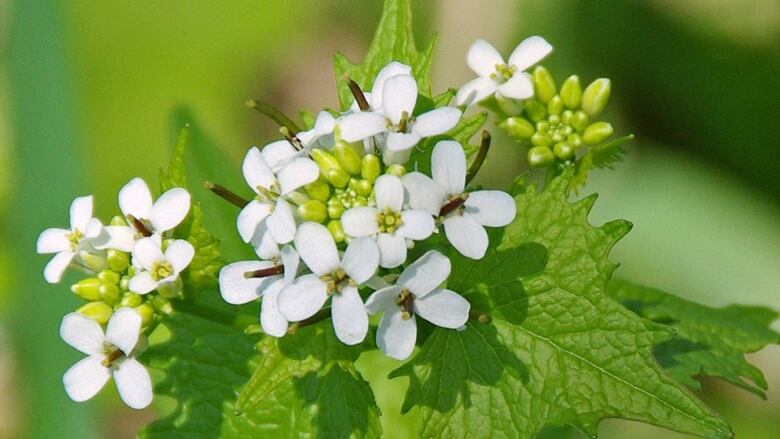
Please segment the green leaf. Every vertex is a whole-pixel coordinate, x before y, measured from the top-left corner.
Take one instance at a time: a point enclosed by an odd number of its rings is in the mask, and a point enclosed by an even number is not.
[[[436,328],[415,357],[391,375],[409,377],[410,383],[403,410],[419,405],[422,417],[420,437],[509,437],[532,438],[546,425],[575,425],[594,438],[599,420],[609,417],[633,419],[709,438],[728,438],[733,436],[727,424],[671,377],[654,360],[652,347],[672,338],[670,329],[637,316],[606,295],[606,285],[616,265],[608,260],[609,250],[632,226],[622,219],[594,228],[586,219],[596,197],[591,196],[572,204],[567,201],[570,169],[539,194],[533,186],[516,197],[518,216],[501,237],[494,231],[488,256],[475,262],[452,253],[453,271],[447,287],[464,294],[474,305],[474,311],[487,313],[491,318],[489,325],[472,321],[463,332]]]
[[[610,142],[592,147],[577,161],[576,171],[573,176],[570,182],[570,189],[575,190],[582,186],[586,183],[587,177],[590,171],[597,168],[607,168],[612,169],[615,164],[621,160],[625,151],[622,147],[622,145],[634,139],[634,135],[629,135],[614,140]]]
[[[411,0],[386,0],[384,6],[381,20],[367,54],[362,63],[354,64],[347,60],[345,56],[338,52],[334,56],[333,60],[335,76],[338,86],[339,101],[342,110],[348,109],[354,99],[343,77],[348,76],[359,84],[363,90],[369,90],[379,70],[391,61],[398,61],[410,66],[417,81],[420,95],[431,96],[429,74],[431,63],[431,58],[436,39],[434,34],[423,53],[416,49],[412,27],[412,19]]]
[[[745,354],[758,351],[770,344],[780,343],[780,335],[769,327],[778,317],[778,313],[767,308],[736,305],[719,308],[714,308],[692,302],[653,288],[641,286],[623,280],[612,280],[609,285],[610,294],[639,315],[654,321],[670,325],[678,332],[674,339],[656,346],[655,355],[663,367],[678,380],[696,389],[700,389],[701,385],[693,376],[704,375],[718,377],[764,398],[767,384],[762,371],[745,360]]]

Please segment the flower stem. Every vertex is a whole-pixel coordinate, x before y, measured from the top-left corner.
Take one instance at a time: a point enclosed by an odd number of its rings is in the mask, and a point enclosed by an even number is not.
[[[301,131],[297,124],[280,111],[269,104],[253,99],[246,100],[247,107],[251,108],[268,117],[282,127],[286,127],[291,133],[297,133]]]
[[[204,181],[204,187],[224,199],[231,203],[240,208],[244,208],[249,202],[249,201],[241,197],[223,186],[214,183],[210,181]]]
[[[471,180],[475,177],[482,166],[485,160],[491,144],[491,134],[486,130],[482,130],[482,138],[479,149],[473,163],[469,169],[466,178],[466,184],[470,183]]]
[[[301,328],[315,324],[330,317],[330,308],[322,309],[318,312],[312,316],[307,319],[294,323],[288,327],[287,333],[291,335],[294,334]]]
[[[358,84],[353,80],[347,76],[345,76],[345,80],[347,81],[349,88],[355,99],[361,111],[368,111],[370,108],[369,104],[362,90]]]

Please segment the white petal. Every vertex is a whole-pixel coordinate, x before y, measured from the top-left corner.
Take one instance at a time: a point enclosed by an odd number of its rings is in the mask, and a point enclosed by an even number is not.
[[[158,287],[158,282],[153,279],[151,275],[148,271],[142,271],[130,279],[128,286],[129,290],[135,293],[140,294],[146,294],[154,290]]]
[[[289,204],[284,199],[279,198],[273,211],[266,221],[266,225],[271,235],[276,242],[280,244],[285,244],[293,240],[295,236],[296,225],[292,210]]]
[[[399,360],[403,360],[409,357],[415,346],[417,331],[416,320],[413,314],[409,320],[404,320],[401,313],[400,308],[396,307],[384,314],[377,329],[376,342],[379,349],[390,357]]]
[[[402,176],[402,181],[406,190],[407,198],[409,204],[412,209],[421,209],[437,217],[446,197],[445,196],[443,189],[429,177],[419,172],[412,172]]]
[[[412,132],[422,137],[428,137],[446,133],[457,125],[460,120],[462,113],[459,109],[452,107],[441,107],[423,114],[417,117],[412,127]]]
[[[160,248],[160,246],[154,239],[147,237],[138,240],[133,249],[132,256],[135,262],[143,268],[151,271],[155,263],[164,261],[164,256]]]
[[[432,234],[435,227],[435,222],[430,213],[420,209],[421,210],[411,210],[403,211],[401,215],[402,225],[396,230],[396,234],[412,240],[422,240],[427,238]]]
[[[259,225],[255,234],[250,242],[254,249],[256,254],[262,259],[271,259],[276,258],[279,254],[279,250],[278,243],[273,239],[272,235],[268,231],[265,223],[264,222]]]
[[[322,276],[334,272],[339,266],[339,258],[336,246],[332,236],[326,227],[320,224],[311,222],[305,222],[298,228],[295,239],[295,246],[301,258],[306,264],[309,269],[318,276]]]
[[[296,250],[291,245],[285,245],[281,250],[280,257],[284,270],[284,282],[287,284],[292,283],[296,276],[299,268],[300,258]]]
[[[519,72],[514,74],[508,81],[498,86],[497,93],[503,96],[516,99],[526,99],[532,97],[534,93],[532,82],[526,73]]]
[[[336,126],[336,120],[334,116],[328,111],[323,110],[319,112],[315,121],[314,128],[318,136],[321,136],[329,134],[333,132]]]
[[[93,195],[88,195],[90,196],[78,197],[72,202],[70,209],[70,223],[73,230],[77,229],[83,232],[86,230],[87,222],[92,218],[93,204]]]
[[[131,353],[138,340],[142,323],[142,319],[139,313],[133,309],[128,307],[124,307],[117,310],[111,317],[107,325],[105,340],[117,347],[128,356]]]
[[[47,264],[44,270],[44,278],[49,283],[59,283],[65,271],[75,256],[75,253],[71,252],[65,252],[65,251],[56,254]]]
[[[351,240],[343,256],[341,263],[341,267],[350,278],[359,284],[361,284],[373,276],[378,267],[379,259],[379,252],[374,240],[368,237],[364,237]]]
[[[372,315],[382,311],[387,311],[398,308],[396,300],[401,291],[401,287],[396,285],[390,286],[378,290],[371,294],[367,300],[366,299],[365,307],[368,313]]]
[[[279,276],[271,276],[263,278],[246,278],[245,273],[273,267],[274,263],[270,261],[242,261],[233,263],[227,265],[220,270],[219,277],[219,283],[220,293],[223,299],[228,303],[235,305],[239,305],[247,303],[257,299],[263,290],[267,289],[272,284],[279,280]]]
[[[377,208],[381,211],[388,208],[394,212],[400,212],[402,208],[404,200],[404,187],[399,177],[391,175],[381,175],[375,182],[374,188]]]
[[[134,358],[126,358],[120,365],[113,375],[121,399],[130,407],[136,409],[141,409],[146,407],[151,403],[153,396],[151,379],[148,372],[141,363]]]
[[[153,202],[151,193],[145,181],[137,177],[131,180],[124,186],[120,190],[118,196],[120,209],[125,217],[132,215],[139,219],[148,219],[151,212]]]
[[[398,75],[390,78],[385,82],[382,94],[382,109],[384,113],[390,120],[394,124],[398,124],[402,117],[403,113],[406,113],[407,117],[411,116],[416,103],[418,89],[416,81],[411,75]]]
[[[181,188],[172,188],[161,195],[153,205],[149,219],[156,232],[160,233],[172,229],[181,223],[188,213],[190,208],[190,194],[185,190]]]
[[[98,249],[113,249],[125,252],[131,252],[135,244],[135,240],[136,230],[129,226],[105,226],[104,229],[108,235],[109,238],[107,242]]]
[[[446,140],[437,143],[432,153],[431,164],[431,174],[434,181],[445,190],[446,195],[458,195],[462,193],[465,185],[466,169],[466,162],[465,153],[460,143],[455,141]]]
[[[511,196],[504,192],[495,190],[483,190],[470,193],[468,198],[465,202],[465,214],[474,217],[476,221],[485,226],[494,227],[501,227],[507,225],[515,218],[516,212],[516,205]]]
[[[388,120],[381,114],[369,112],[357,112],[343,116],[339,123],[341,138],[347,142],[354,142],[365,139],[383,132],[387,131],[388,127]]]
[[[258,186],[265,188],[270,188],[275,182],[274,174],[257,147],[252,147],[246,154],[242,164],[242,170],[244,178],[250,188],[257,192]]]
[[[263,158],[266,164],[270,167],[273,172],[277,172],[292,159],[296,156],[297,152],[290,142],[286,140],[278,140],[264,146],[261,152]]]
[[[397,284],[409,290],[419,298],[424,296],[444,282],[450,274],[451,266],[449,259],[437,251],[432,250],[427,252],[413,263],[406,267],[397,280]]]
[[[102,357],[98,356],[91,356],[81,360],[68,369],[63,376],[63,383],[67,394],[73,401],[82,402],[90,399],[101,390],[110,377],[109,369],[101,365]]]
[[[181,273],[191,262],[195,253],[195,249],[187,240],[177,239],[170,243],[166,249],[164,254],[166,259],[171,265],[175,273]]]
[[[491,78],[483,77],[478,77],[468,82],[459,88],[455,98],[457,105],[472,105],[477,103],[494,94],[497,90],[499,84]]]
[[[237,218],[237,228],[240,235],[244,242],[250,242],[255,235],[259,226],[271,213],[273,209],[273,205],[254,200],[253,200],[242,209]]]
[[[409,161],[411,155],[414,150],[413,148],[402,150],[391,150],[385,147],[381,149],[383,163],[387,166],[390,166],[396,164],[400,164],[402,165]],[[415,139],[417,136],[413,134],[403,135],[406,139]]]
[[[60,328],[60,336],[66,343],[83,353],[89,355],[99,354],[103,352],[103,347],[104,335],[100,325],[93,320],[79,313],[74,312],[67,315],[63,318]]]
[[[71,245],[67,235],[71,233],[71,230],[55,228],[51,228],[43,231],[37,239],[36,248],[37,253],[42,254],[58,253],[71,250]]]
[[[384,278],[375,274],[370,279],[363,283],[363,286],[373,290],[378,290],[386,288],[392,286]]]
[[[404,237],[396,234],[380,233],[378,236],[376,243],[378,247],[380,255],[380,266],[384,268],[394,268],[399,266],[406,261],[407,253],[406,241]]]
[[[263,294],[260,316],[260,322],[264,332],[269,335],[276,337],[281,337],[286,334],[288,327],[288,321],[281,313],[278,308],[277,299],[280,292],[285,285],[284,281],[275,281]]]
[[[410,149],[417,145],[421,139],[417,133],[402,133],[392,132],[387,135],[386,149],[389,151],[405,151]]]
[[[303,186],[316,180],[320,174],[320,170],[314,161],[303,157],[294,159],[280,170],[277,176],[280,186],[281,195],[285,195]]]
[[[372,236],[378,232],[378,223],[377,216],[379,212],[376,208],[370,207],[355,207],[348,210],[341,216],[340,220],[345,234],[351,237],[357,237]]]
[[[394,61],[388,64],[379,71],[374,81],[370,95],[366,94],[366,98],[370,102],[373,109],[379,109],[382,105],[382,96],[385,82],[392,77],[400,75],[412,75],[412,71],[410,66]]]
[[[513,51],[509,58],[508,64],[516,67],[518,72],[523,71],[545,58],[548,54],[552,52],[553,48],[545,39],[540,36],[531,36],[522,41]]]
[[[484,256],[488,246],[488,236],[482,225],[478,223],[476,219],[469,215],[451,215],[444,219],[444,225],[446,236],[450,243],[463,255],[472,259],[480,259]]]
[[[284,287],[277,298],[277,303],[279,310],[288,321],[297,322],[310,317],[321,309],[328,297],[327,290],[327,285],[315,274],[309,274],[299,278],[292,284]]]
[[[452,291],[445,289],[438,289],[423,297],[418,297],[414,302],[414,309],[416,314],[428,321],[438,326],[452,329],[456,329],[465,324],[469,315],[470,305],[468,301],[458,294]]]
[[[90,218],[87,223],[84,229],[81,230],[84,232],[84,238],[92,240],[93,246],[95,242],[105,242],[108,238],[108,234],[104,230],[102,223],[99,219],[95,218]]]
[[[335,332],[338,339],[348,345],[356,345],[364,340],[368,330],[368,317],[361,298],[356,287],[351,286],[347,286],[341,289],[340,293],[334,295],[332,301],[331,313]]]
[[[482,39],[478,39],[471,44],[468,50],[466,60],[469,67],[480,76],[485,77],[496,71],[496,66],[504,63],[503,58],[493,45]]]

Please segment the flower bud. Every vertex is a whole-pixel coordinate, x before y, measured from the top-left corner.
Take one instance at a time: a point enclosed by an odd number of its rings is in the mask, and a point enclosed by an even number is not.
[[[354,206],[367,206],[368,202],[368,200],[366,197],[360,196],[356,196],[354,200]]]
[[[612,125],[606,122],[597,122],[587,127],[582,137],[582,140],[585,144],[590,146],[598,144],[611,137],[614,132]]]
[[[356,186],[356,192],[361,195],[366,196],[366,197],[370,195],[373,188],[373,184],[367,180],[358,180]]]
[[[90,301],[99,301],[101,298],[99,289],[101,284],[100,279],[92,277],[94,278],[89,278],[83,279],[71,286],[72,293],[83,299]]]
[[[110,221],[109,225],[116,226],[127,226],[127,222],[126,221],[123,217],[119,215],[115,215]]]
[[[90,253],[86,251],[79,251],[78,256],[85,266],[94,272],[98,272],[108,267],[107,266],[106,260],[104,257]]]
[[[599,78],[590,84],[585,90],[582,97],[582,101],[581,105],[583,110],[592,116],[598,115],[603,111],[607,104],[611,93],[611,81],[607,78]]]
[[[534,99],[529,99],[524,102],[525,106],[525,110],[528,116],[532,122],[537,122],[545,118],[547,114],[546,111],[546,105],[539,101]]]
[[[120,291],[116,284],[102,283],[99,288],[99,292],[101,300],[107,304],[112,305],[118,300]]]
[[[573,114],[571,125],[575,128],[578,133],[583,133],[587,127],[589,123],[590,118],[589,118],[588,114],[583,111],[578,111]]]
[[[102,302],[92,302],[84,305],[76,311],[102,325],[105,325],[109,320],[113,313],[112,307]]]
[[[574,147],[575,149],[581,146],[582,146],[582,142],[580,134],[574,133],[567,136],[566,142]]]
[[[570,110],[564,110],[561,115],[561,121],[566,124],[571,124],[574,113]]]
[[[162,283],[158,286],[157,291],[160,296],[167,298],[174,298],[179,297],[183,287],[183,283],[181,277],[177,277],[174,281]]]
[[[151,303],[155,310],[161,314],[165,315],[169,315],[173,312],[173,308],[171,303],[169,299],[162,297],[158,295],[151,299]]]
[[[330,196],[330,185],[326,181],[318,180],[305,186],[306,193],[313,199],[323,201],[327,201]]]
[[[578,75],[572,75],[566,79],[562,85],[560,95],[562,101],[565,107],[572,110],[578,108],[581,102],[582,96],[582,90]]]
[[[541,146],[545,147],[551,145],[553,142],[552,138],[549,135],[536,132],[531,138],[531,143],[536,146]]]
[[[567,143],[563,142],[557,142],[553,148],[553,152],[555,156],[562,160],[566,160],[571,159],[574,155],[575,150],[572,146]]]
[[[297,214],[306,221],[311,221],[319,223],[323,221],[328,217],[327,212],[327,206],[322,201],[313,199],[304,203],[297,208]]]
[[[534,70],[532,75],[535,91],[535,97],[545,103],[549,102],[556,93],[556,86],[555,81],[547,69],[542,66],[537,66]]]
[[[551,115],[559,115],[562,113],[564,106],[561,97],[555,94],[548,103],[548,113]]]
[[[532,148],[528,151],[527,158],[530,166],[535,168],[544,167],[550,165],[555,159],[553,153],[548,147],[544,146],[538,146]]]
[[[510,98],[505,97],[500,95],[496,95],[495,97],[498,107],[507,115],[518,115],[522,112],[523,108],[522,101],[516,99]]]
[[[329,204],[327,208],[328,217],[332,219],[339,219],[344,212],[345,210],[343,206],[339,203],[335,203],[333,204]]]
[[[154,308],[150,304],[144,303],[134,308],[134,310],[138,312],[142,319],[142,326],[147,326],[154,316],[155,312]]]
[[[324,150],[315,148],[311,150],[310,154],[312,159],[317,163],[321,170],[323,174],[327,177],[329,171],[333,169],[341,170],[340,166],[336,159],[330,154]]]
[[[104,270],[99,273],[97,277],[102,283],[113,284],[115,285],[119,283],[120,279],[120,274],[114,271],[110,270]]]
[[[126,293],[122,298],[120,302],[121,306],[133,307],[139,306],[143,302],[143,298],[139,295],[132,293]]]
[[[376,180],[381,173],[381,164],[379,159],[376,155],[368,154],[363,157],[361,169],[361,175],[363,179],[367,180],[372,183]]]
[[[346,172],[339,168],[330,168],[325,175],[328,181],[335,187],[339,188],[343,188],[347,186],[349,182],[350,178]]]
[[[393,175],[399,177],[399,178],[406,174],[406,170],[403,165],[397,164],[395,164],[388,167],[385,173],[389,175]]]
[[[534,126],[527,120],[521,117],[511,117],[498,124],[511,136],[521,140],[529,140],[535,131]]]
[[[340,221],[336,220],[333,220],[328,223],[327,227],[334,239],[337,244],[345,240],[345,235],[342,228]]]
[[[342,141],[340,141],[333,147],[332,151],[333,155],[343,170],[352,175],[359,175],[361,171],[362,159],[360,154],[353,146]]]
[[[128,291],[129,289],[129,282],[130,276],[124,276],[120,279],[119,286],[120,290],[124,291]]]

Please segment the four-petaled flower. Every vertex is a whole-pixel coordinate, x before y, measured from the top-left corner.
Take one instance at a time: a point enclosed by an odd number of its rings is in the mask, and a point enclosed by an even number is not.
[[[494,190],[484,190],[472,192],[464,192],[466,173],[466,160],[464,150],[457,141],[439,141],[432,152],[431,169],[433,179],[419,172],[413,172],[403,176],[402,181],[408,192],[410,208],[422,209],[437,217],[443,223],[447,239],[464,256],[474,259],[480,259],[485,255],[489,242],[484,226],[499,227],[509,224],[516,216],[516,206],[514,200],[505,192]]]
[[[65,342],[88,356],[69,368],[62,378],[66,392],[71,399],[77,402],[85,401],[93,397],[103,387],[110,377],[114,378],[121,398],[130,408],[141,409],[149,405],[152,399],[152,388],[150,376],[142,364],[136,360],[134,350],[138,341],[142,322],[141,316],[134,309],[125,307],[117,310],[108,322],[105,334],[99,324],[80,313],[72,313],[65,316],[60,327],[60,335]]]
[[[194,256],[194,248],[188,241],[178,239],[171,242],[163,253],[158,243],[153,238],[142,238],[136,242],[132,252],[133,262],[138,272],[129,280],[129,290],[138,294],[146,294],[163,286],[172,286],[178,279],[180,274],[190,263]]]
[[[174,228],[182,222],[190,210],[190,195],[185,189],[176,187],[165,192],[154,202],[148,186],[143,179],[136,177],[129,181],[119,192],[118,196],[120,209],[131,227],[113,226],[112,232],[113,247],[123,251],[132,251],[136,238],[152,237],[159,242],[163,233]]]
[[[393,268],[401,265],[406,261],[407,253],[407,240],[422,240],[427,238],[432,234],[435,227],[435,223],[431,214],[424,210],[403,210],[405,194],[403,184],[398,177],[390,175],[383,175],[377,179],[374,186],[376,203],[376,207],[356,207],[348,210],[341,216],[341,222],[344,232],[351,237],[360,237],[369,236],[376,239],[380,255],[380,266],[386,268]]]
[[[552,51],[552,46],[543,38],[539,36],[531,36],[520,43],[514,50],[506,63],[497,50],[487,41],[480,39],[476,40],[470,47],[467,54],[467,65],[479,76],[460,87],[456,95],[456,105],[469,105],[477,103],[494,94],[498,97],[525,99],[532,97],[534,93],[533,85],[530,79],[524,71],[544,58]]]
[[[450,275],[451,267],[449,259],[432,249],[406,268],[397,280],[396,285],[377,290],[366,300],[366,309],[371,314],[384,312],[378,327],[376,337],[377,347],[388,356],[400,360],[407,358],[415,346],[417,331],[415,314],[435,325],[446,328],[457,329],[464,325],[469,317],[470,303],[456,292],[439,287]]]

